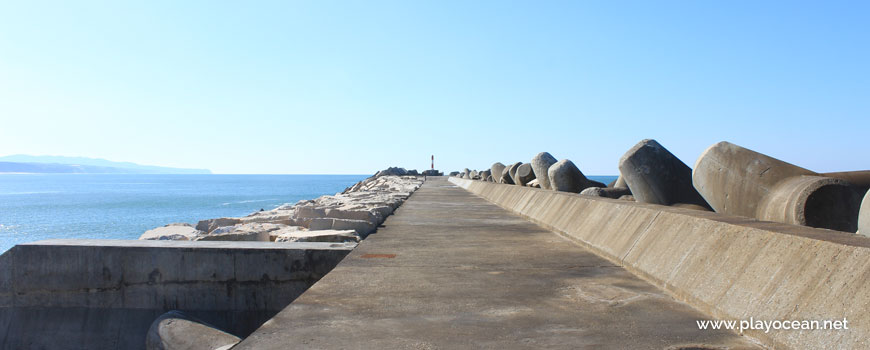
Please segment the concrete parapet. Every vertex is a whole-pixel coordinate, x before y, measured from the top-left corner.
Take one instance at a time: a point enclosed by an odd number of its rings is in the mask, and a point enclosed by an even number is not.
[[[328,272],[349,253],[353,245],[322,243],[214,242],[127,240],[48,240],[15,246],[0,257],[0,327],[6,331],[0,334],[0,348],[141,349],[145,347],[145,335],[154,318],[170,310],[180,310],[236,335],[245,336],[282,309]]]
[[[702,211],[540,190],[533,188],[448,179],[453,183],[502,207],[576,241],[601,256],[607,258],[716,319],[737,320],[835,320],[848,319],[849,330],[779,331],[749,330],[744,332],[770,347],[795,349],[818,348],[867,348],[870,337],[870,315],[866,311],[870,294],[870,238],[836,231],[763,221]]]

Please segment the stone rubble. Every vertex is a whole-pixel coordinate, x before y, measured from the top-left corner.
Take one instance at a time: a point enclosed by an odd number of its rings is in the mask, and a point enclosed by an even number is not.
[[[172,224],[147,231],[138,239],[159,240],[305,242],[348,242],[355,243],[367,237],[415,191],[422,185],[423,180],[415,170],[410,171],[400,168],[388,168],[334,195],[325,195],[315,199],[303,200],[293,204],[285,204],[271,210],[255,212],[247,216],[239,218],[218,218],[199,221],[195,227],[188,224]]]

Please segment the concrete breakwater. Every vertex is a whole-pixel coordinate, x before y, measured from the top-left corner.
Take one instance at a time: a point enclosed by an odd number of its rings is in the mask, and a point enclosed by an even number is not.
[[[360,182],[341,193],[255,213],[242,218],[220,218],[200,221],[197,225],[171,224],[145,235],[141,240],[51,240],[17,245],[0,256],[0,349],[140,349],[146,347],[146,334],[152,329],[147,341],[150,349],[172,348],[173,334],[183,334],[186,340],[204,339],[218,333],[223,334],[222,341],[246,336],[281,310],[338,264],[361,240],[371,233],[420,186],[423,181],[399,168],[391,168]],[[181,314],[172,310],[180,311],[195,322],[184,323]]]
[[[753,329],[744,332],[773,348],[867,348],[870,337],[870,318],[864,310],[870,301],[870,237],[870,227],[863,226],[869,212],[865,172],[819,174],[725,142],[715,144],[703,153],[692,170],[653,140],[643,140],[619,161],[620,179],[606,187],[592,186],[578,170],[563,166],[554,169],[556,159],[544,152],[531,161],[532,168],[548,180],[520,187],[508,170],[502,170],[501,180],[470,171],[459,173],[450,181],[487,200],[577,242],[707,314],[712,319],[741,320],[848,320],[849,330],[781,331],[770,333]],[[499,162],[489,169],[491,174],[502,168]],[[613,193],[629,191],[631,195]]]

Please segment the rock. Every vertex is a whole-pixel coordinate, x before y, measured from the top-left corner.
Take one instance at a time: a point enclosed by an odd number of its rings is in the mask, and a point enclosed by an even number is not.
[[[291,209],[278,209],[253,213],[245,217],[241,218],[241,223],[270,223],[290,225],[294,224],[293,218],[295,215],[295,210]]]
[[[540,180],[536,178],[536,179],[530,181],[527,185],[528,187],[541,188],[539,181]]]
[[[631,201],[635,201],[635,200],[634,196],[630,195],[624,195],[620,197],[617,199],[622,200]]]
[[[503,170],[501,175],[498,180],[499,183],[508,184],[514,184],[512,177],[510,175],[509,171],[509,167],[505,167]]]
[[[197,350],[223,350],[228,349],[241,341],[240,338],[220,330],[204,322],[178,311],[173,310],[163,314],[153,321],[146,334],[145,345],[147,350],[178,350],[182,349]]]
[[[276,238],[275,242],[335,242],[339,243],[344,242],[359,242],[361,237],[353,230],[317,230],[313,231],[305,230],[299,230],[301,231],[288,232],[281,235]]]
[[[637,202],[665,205],[671,205],[677,203],[686,203],[707,206],[707,204],[692,184],[692,170],[675,156],[654,140],[648,139],[641,141],[626,152],[619,161],[619,169],[622,177],[630,189]]]
[[[490,174],[493,178],[494,182],[500,182],[501,178],[501,175],[504,173],[505,167],[506,169],[505,165],[499,162],[495,162],[491,167],[490,170]]]
[[[173,223],[165,226],[149,230],[143,233],[139,238],[141,240],[192,240],[205,233],[196,229],[189,224],[183,223]]]
[[[406,172],[406,175],[415,176],[419,175],[418,171],[415,169],[413,169]]]
[[[377,224],[361,220],[335,219],[334,220],[332,228],[334,230],[353,230],[357,232],[360,236],[364,238],[372,232],[374,232],[377,226]]]
[[[470,174],[470,178],[473,179],[479,179],[479,174],[476,170],[472,170]]]
[[[460,174],[460,172],[456,171],[452,171],[454,172],[450,172],[449,175],[450,176],[459,176]]]
[[[377,224],[379,224],[383,219],[382,215],[378,212],[374,211],[356,209],[358,210],[339,208],[333,209],[325,209],[325,217],[341,219],[362,220]]]
[[[860,209],[858,221],[858,229],[857,233],[866,236],[870,236],[870,190],[865,195],[861,204]]]
[[[589,181],[576,166],[571,160],[563,159],[550,166],[548,170],[548,174],[550,185],[553,190],[568,192],[579,193],[584,189],[590,186]]]
[[[557,161],[553,156],[546,152],[541,152],[532,158],[531,162],[532,168],[540,185],[540,188],[545,189],[551,189],[548,174],[548,170],[551,166],[557,162]]]
[[[810,226],[852,232],[856,231],[859,204],[861,200],[860,193],[845,180],[820,176],[814,172],[727,142],[720,142],[706,149],[696,162],[692,177],[694,186],[716,212],[784,223]],[[634,184],[629,183],[635,193]]]
[[[390,167],[386,169],[376,172],[374,176],[372,177],[376,178],[384,176],[404,176],[408,174],[408,170],[407,172],[404,168],[394,167]]]
[[[325,218],[318,218],[311,221],[308,227],[309,231],[326,230],[355,230],[360,236],[364,238],[376,229],[377,224],[362,220],[341,219]]]
[[[516,183],[521,186],[525,186],[532,180],[536,179],[536,176],[530,163],[522,163],[517,169],[515,175]]]
[[[593,187],[589,187],[580,192],[581,196],[582,195],[611,198],[616,199],[626,195],[632,195],[628,188],[613,188]]]
[[[518,162],[508,166],[508,171],[510,179],[512,180],[512,184],[518,184],[516,176],[516,172],[520,165],[524,164],[520,162]]]
[[[287,225],[280,224],[260,223],[247,223],[231,226],[221,227],[214,230],[210,233],[206,235],[198,237],[197,240],[202,241],[257,241],[268,242],[272,240],[272,236],[270,232],[279,230],[287,227]]]
[[[232,226],[241,223],[241,219],[237,218],[218,218],[214,219],[211,219],[199,221],[196,226],[196,229],[204,232],[209,233],[219,227]]]

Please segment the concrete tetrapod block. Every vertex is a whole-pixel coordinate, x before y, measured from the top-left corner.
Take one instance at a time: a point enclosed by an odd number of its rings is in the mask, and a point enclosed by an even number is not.
[[[518,182],[516,176],[516,172],[520,165],[522,165],[522,162],[518,162],[513,164],[512,164],[507,167],[508,174],[512,182],[512,184],[518,184]]]
[[[629,188],[628,184],[626,182],[624,177],[620,175],[614,183],[613,188]]]
[[[499,162],[493,163],[490,169],[491,175],[495,181],[495,182],[499,182],[501,178],[501,174],[503,174],[505,167],[505,165]]]
[[[515,182],[521,186],[526,186],[528,183],[536,178],[536,176],[530,163],[524,163],[519,166],[516,171],[515,177],[517,181]]]
[[[705,200],[692,185],[692,172],[689,167],[657,142],[651,139],[646,139],[641,141],[626,152],[619,161],[619,168],[621,176],[638,202],[666,205],[681,203],[695,204],[707,207]]]
[[[551,155],[547,152],[541,152],[532,158],[531,163],[533,170],[536,175],[539,184],[542,189],[551,189],[548,174],[548,170],[553,164],[557,163],[557,159]]]
[[[153,322],[146,335],[146,350],[180,350],[184,349],[195,350],[207,350],[228,349],[240,342],[240,338],[225,332],[181,312],[173,310],[162,315]]]
[[[548,170],[548,175],[551,188],[556,191],[579,193],[586,188],[591,186],[588,180],[585,176],[576,166],[571,160],[564,159],[552,165]]]
[[[513,180],[509,172],[510,168],[511,167],[505,167],[499,178],[499,183],[508,184],[514,184]]]
[[[727,142],[718,142],[703,152],[696,163],[692,176],[695,187],[716,212],[731,215],[737,215],[772,221],[852,232],[857,231],[857,219],[860,196],[855,187],[844,180],[824,177],[811,171]]]
[[[490,170],[484,170],[479,173],[479,179],[483,181],[487,181],[487,177],[488,179],[491,175],[491,174]]]
[[[580,192],[581,195],[585,195],[610,198],[617,199],[625,195],[631,195],[630,189],[626,188],[611,188],[593,187],[589,187]]]
[[[870,236],[870,192],[867,192],[864,197],[861,205],[860,210],[858,221],[858,232],[856,233],[866,236]]]

